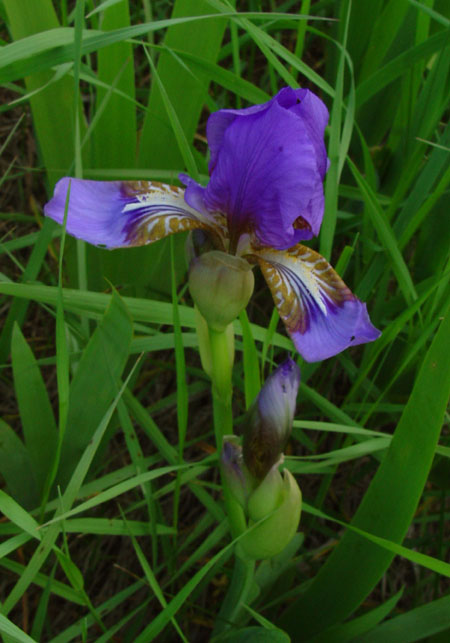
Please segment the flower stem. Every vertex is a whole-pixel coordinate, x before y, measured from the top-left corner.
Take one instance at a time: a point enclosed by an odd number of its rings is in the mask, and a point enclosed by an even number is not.
[[[212,383],[214,426],[217,450],[220,454],[224,435],[233,433],[233,429],[232,408],[231,404],[232,396],[232,354],[226,332],[219,332],[209,328],[209,335],[212,371],[211,373]]]
[[[214,428],[218,455],[221,451],[224,435],[233,434],[232,400],[232,371],[234,352],[234,347],[229,334],[208,328],[211,364]],[[236,620],[242,608],[242,604],[246,601],[253,582],[255,561],[242,558],[236,549],[235,556],[235,562],[231,581],[216,623],[213,635],[217,635],[227,629],[232,622]],[[222,483],[225,505],[230,527],[231,535],[234,539],[246,530],[246,521],[244,511],[231,492],[223,476]]]
[[[246,602],[254,581],[254,575],[255,561],[242,558],[236,550],[234,566],[230,584],[214,627],[213,637],[225,631],[232,625],[236,625],[242,608],[242,604]]]

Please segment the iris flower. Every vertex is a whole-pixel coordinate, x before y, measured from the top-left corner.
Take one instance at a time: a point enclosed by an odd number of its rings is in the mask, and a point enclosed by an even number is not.
[[[323,180],[329,165],[323,139],[329,113],[322,101],[309,90],[286,87],[266,103],[239,110],[225,109],[212,113],[207,124],[207,137],[211,155],[209,164],[210,180],[205,188],[184,173],[179,176],[187,189],[152,181],[122,181],[106,182],[64,178],[56,184],[54,196],[45,207],[45,215],[63,223],[67,190],[71,180],[67,227],[69,233],[92,244],[110,249],[147,245],[177,232],[203,230],[215,249],[241,257],[250,263],[259,265],[281,317],[299,353],[308,361],[318,361],[334,355],[351,346],[375,340],[380,335],[370,322],[365,304],[356,297],[322,256],[300,242],[319,234],[324,208]]]

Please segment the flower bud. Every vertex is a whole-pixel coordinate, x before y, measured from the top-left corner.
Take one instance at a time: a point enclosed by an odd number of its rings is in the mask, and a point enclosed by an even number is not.
[[[266,516],[270,516],[243,536],[240,542],[241,554],[251,559],[264,559],[271,558],[282,552],[292,539],[296,532],[299,524],[301,511],[302,500],[300,488],[291,473],[286,468],[281,477],[276,466],[273,468],[274,473],[270,472],[266,478],[250,497],[248,501],[249,527]],[[268,509],[263,516],[264,497],[266,497]],[[275,508],[271,505],[278,494],[278,503]],[[258,494],[257,502],[253,506],[253,497]]]
[[[189,273],[189,287],[191,295],[201,314],[212,329],[221,332],[232,322],[246,306],[251,296],[254,286],[254,277],[250,264],[242,258],[215,250],[206,253],[192,260]]]
[[[259,480],[263,479],[279,459],[289,438],[295,411],[297,393],[300,380],[300,372],[296,363],[291,359],[287,359],[269,376],[248,413],[248,420],[244,430],[243,447],[244,462],[252,475]]]
[[[233,436],[227,436],[227,439],[224,440],[220,458],[224,480],[234,498],[238,501],[240,505],[245,509],[248,496],[251,490],[252,484],[243,462],[242,449]]]
[[[279,463],[276,463],[270,470],[258,487],[253,491],[248,500],[248,515],[255,523],[276,509],[280,505],[282,500],[283,484],[282,476],[278,468]]]

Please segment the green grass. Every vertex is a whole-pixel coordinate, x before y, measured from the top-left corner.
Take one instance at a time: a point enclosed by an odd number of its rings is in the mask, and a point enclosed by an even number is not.
[[[250,0],[234,3],[218,0],[162,2],[40,1],[37,13],[34,0],[2,0],[2,113],[0,237],[0,359],[2,400],[0,426],[0,565],[2,569],[0,633],[4,641],[199,641],[218,640],[313,641],[322,643],[444,641],[450,634],[449,602],[450,432],[446,410],[450,389],[449,130],[450,13],[445,0],[321,0],[317,2]],[[183,234],[148,247],[108,252],[76,243],[41,213],[57,179],[67,174],[99,179],[152,178],[176,183],[179,170],[207,181],[206,118],[211,111],[260,103],[286,84],[311,88],[323,98],[331,113],[325,139],[331,163],[325,184],[326,208],[320,238],[310,242],[338,266],[350,288],[365,301],[382,338],[318,364],[300,363],[302,374],[296,418],[285,461],[303,490],[304,506],[299,534],[275,560],[258,563],[243,605],[223,606],[235,564],[214,445],[213,413],[210,379],[201,367],[195,312],[187,288]],[[233,378],[233,413],[236,430],[269,371],[294,351],[259,277],[251,304],[234,324],[236,351]]]

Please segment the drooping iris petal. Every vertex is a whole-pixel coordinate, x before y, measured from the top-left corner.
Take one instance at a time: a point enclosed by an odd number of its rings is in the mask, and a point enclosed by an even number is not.
[[[120,181],[108,182],[77,179],[65,177],[59,181],[55,187],[54,195],[44,208],[44,214],[63,224],[67,192],[70,184],[70,196],[67,220],[67,233],[93,244],[111,248],[145,245],[159,240],[174,233],[201,228],[206,230],[212,235],[217,235],[214,220],[189,207],[184,200],[184,192],[182,188],[151,181]]]
[[[210,167],[211,179],[206,189],[185,177],[180,177],[187,185],[186,200],[193,207],[222,212],[227,215],[230,236],[234,241],[242,232],[254,231],[260,244],[282,249],[290,247],[299,241],[318,234],[323,216],[324,203],[322,182],[329,164],[323,138],[329,113],[322,101],[310,91],[284,88],[271,101],[242,110],[220,110],[210,116],[207,126],[207,134],[211,155]]]
[[[301,244],[285,252],[267,249],[255,252],[253,256],[258,262],[271,291],[280,315],[299,353],[310,363],[331,357],[351,346],[372,341],[379,337],[380,333],[370,322],[366,307],[349,289],[338,275],[321,255]]]

